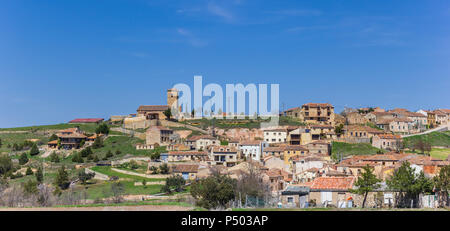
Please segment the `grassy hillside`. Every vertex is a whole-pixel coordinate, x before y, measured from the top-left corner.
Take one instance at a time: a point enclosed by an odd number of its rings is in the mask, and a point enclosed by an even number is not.
[[[450,146],[450,131],[447,131],[443,132],[433,132],[428,134],[413,136],[404,138],[404,142],[406,146],[407,147],[412,147],[412,145],[416,142],[420,140],[430,143],[433,146]]]
[[[364,155],[377,154],[377,152],[383,151],[384,153],[384,150],[373,147],[371,144],[367,143],[356,143],[356,144],[340,142],[332,142],[332,158],[336,158],[336,154],[340,154],[341,152],[344,156],[355,155]]]
[[[215,127],[224,129],[241,128],[246,128],[250,129],[255,128],[260,128],[262,122],[269,122],[269,119],[260,119],[262,118],[254,119],[250,119],[248,116],[244,119],[215,119],[214,124]],[[205,118],[201,119],[184,121],[182,123],[188,124],[194,126],[204,129],[213,125],[213,121]],[[279,125],[282,126],[290,125],[293,126],[301,126],[305,124],[289,117],[279,117]]]

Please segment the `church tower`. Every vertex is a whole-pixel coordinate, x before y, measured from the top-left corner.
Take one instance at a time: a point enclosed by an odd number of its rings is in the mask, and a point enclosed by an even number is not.
[[[172,88],[167,90],[167,104],[172,111],[173,116],[179,112],[180,112],[179,106],[178,102],[179,96],[178,90],[174,88]]]

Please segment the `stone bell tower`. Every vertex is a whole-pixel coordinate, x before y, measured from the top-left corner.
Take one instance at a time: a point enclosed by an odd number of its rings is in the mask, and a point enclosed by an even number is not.
[[[179,100],[179,93],[177,89],[173,88],[167,90],[167,104],[171,110],[173,115],[175,116],[176,115],[181,111],[179,107],[178,98]]]

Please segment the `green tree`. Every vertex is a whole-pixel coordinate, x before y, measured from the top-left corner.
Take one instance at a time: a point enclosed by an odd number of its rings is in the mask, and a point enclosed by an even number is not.
[[[419,200],[419,196],[421,193],[432,192],[432,181],[426,178],[422,170],[421,174],[416,174],[414,169],[410,166],[409,162],[405,161],[394,173],[392,177],[386,181],[389,188],[398,192],[396,202],[396,207],[410,207],[412,201],[415,205]]]
[[[44,179],[42,166],[39,166],[35,174],[36,180],[39,184],[43,183],[43,179]]]
[[[159,167],[161,175],[162,174],[168,174],[169,172],[169,168],[167,164],[165,163],[163,164]]]
[[[0,139],[0,149],[2,146],[2,139]]]
[[[93,161],[94,162],[98,162],[99,160],[98,156],[96,155],[95,154]]]
[[[105,134],[105,135],[109,134],[110,130],[109,126],[105,123],[101,123],[101,124],[97,126],[96,131],[95,129],[96,134]]]
[[[26,175],[32,175],[33,173],[33,172],[30,166],[28,166],[26,171]]]
[[[364,209],[367,198],[368,193],[373,191],[378,188],[380,186],[376,183],[382,182],[376,176],[373,172],[373,170],[369,165],[365,165],[367,166],[363,167],[363,171],[355,184],[355,186],[358,188],[354,190],[351,190],[352,192],[357,194],[364,195],[363,203],[362,204],[362,209],[363,207]]]
[[[24,165],[24,164],[28,163],[29,159],[28,160],[28,155],[26,153],[22,153],[20,157],[19,158],[19,163],[20,165]]]
[[[108,158],[114,157],[113,156],[113,155],[111,151],[112,150],[108,150],[105,157]]]
[[[84,161],[81,153],[76,152],[76,153],[73,154],[72,158],[72,162],[80,163],[84,163]]]
[[[170,119],[172,115],[171,109],[169,108],[162,113],[166,116],[167,120],[171,120]]]
[[[36,194],[38,193],[38,189],[37,187],[38,183],[36,181],[28,180],[27,182],[23,184],[23,193],[24,191],[25,195],[29,195]]]
[[[229,201],[233,199],[235,195],[236,180],[232,179],[228,175],[213,174],[213,175],[203,179],[196,181],[192,183],[190,191],[192,196],[196,199],[196,205],[208,209],[220,207],[225,207]]]
[[[33,156],[39,154],[39,150],[36,143],[33,143],[33,144],[30,151],[30,155]]]
[[[145,180],[147,179],[143,179],[142,181],[142,185],[143,185],[145,189],[146,187],[147,181]]]
[[[78,172],[78,177],[82,184],[84,185],[91,179],[95,176],[95,173],[94,172],[88,173],[86,173],[84,169],[83,169]]]
[[[7,155],[0,155],[0,175],[3,175],[9,172],[13,169],[13,166],[11,158]]]
[[[336,125],[335,132],[338,136],[339,135],[343,134],[343,129],[344,125],[343,124],[339,124],[337,127]]]
[[[58,138],[59,137],[55,134],[53,134],[49,137],[49,141],[57,140]]]
[[[55,163],[59,163],[60,162],[60,158],[59,158],[58,154],[55,153],[57,152],[52,152],[50,156],[50,161]]]
[[[441,168],[438,176],[435,176],[433,179],[435,190],[436,191],[438,195],[438,199],[440,206],[449,206],[450,204],[449,196],[450,188],[450,165],[448,165]]]
[[[66,170],[64,165],[59,169],[58,169],[54,182],[55,186],[56,186],[62,189],[63,190],[68,188],[70,184],[69,177],[68,179],[68,174]]]
[[[103,140],[99,137],[97,137],[92,145],[92,148],[96,149],[100,148],[104,146],[103,144]]]
[[[166,177],[166,182],[164,186],[162,187],[161,191],[163,192],[170,193],[172,192],[172,188],[177,192],[181,192],[182,190],[182,188],[186,183],[185,179],[181,176],[177,175],[174,175],[167,178]]]

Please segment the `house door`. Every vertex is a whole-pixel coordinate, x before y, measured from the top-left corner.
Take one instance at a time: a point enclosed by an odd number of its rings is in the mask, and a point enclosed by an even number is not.
[[[299,204],[300,208],[305,208],[306,206],[306,195],[302,195],[304,196],[300,196],[299,199]]]
[[[328,202],[328,204],[332,202],[332,192],[321,192],[321,203],[324,204],[327,200]]]

